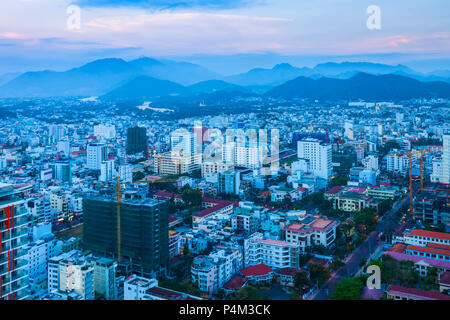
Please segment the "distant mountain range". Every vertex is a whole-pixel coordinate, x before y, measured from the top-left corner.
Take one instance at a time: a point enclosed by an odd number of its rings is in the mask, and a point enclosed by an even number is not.
[[[210,80],[204,81],[188,86],[184,86],[172,81],[156,79],[156,78],[145,76],[140,76],[102,96],[102,98],[110,100],[121,99],[119,100],[136,99],[146,99],[167,96],[194,96],[204,94],[211,94],[217,92],[243,92],[247,91],[245,88],[219,80]]]
[[[0,76],[0,97],[73,97],[101,96],[106,99],[125,99],[148,98],[167,96],[196,96],[209,94],[213,97],[231,97],[235,94],[256,95],[264,94],[268,96],[289,98],[300,97],[314,97],[318,99],[349,98],[403,99],[425,95],[422,97],[448,96],[448,83],[450,83],[450,70],[439,70],[430,74],[422,74],[402,65],[390,65],[362,62],[324,63],[311,68],[298,68],[286,63],[279,64],[270,69],[259,68],[237,75],[224,77],[199,65],[169,60],[161,60],[145,57],[129,61],[115,58],[96,60],[79,67],[62,72],[50,71],[28,72],[21,74],[9,74]]]
[[[359,73],[349,79],[337,79],[324,77],[317,79],[313,79],[305,77],[300,77],[289,81],[268,91],[265,95],[271,97],[288,99],[297,98],[307,98],[325,100],[347,100],[362,99],[372,101],[406,100],[416,98],[450,98],[450,84],[445,82],[423,82],[410,78],[393,74],[381,75],[375,75],[364,73]]]
[[[143,75],[165,80],[175,81],[185,84],[192,84],[200,81],[212,79],[221,76],[198,65],[182,62],[166,61],[162,62],[151,58],[143,58],[126,62],[125,60],[112,58],[93,61],[79,68],[75,68],[64,72],[49,71],[29,72],[24,73],[0,87],[0,97],[49,97],[82,96],[103,95],[115,88],[125,84],[137,77]]]

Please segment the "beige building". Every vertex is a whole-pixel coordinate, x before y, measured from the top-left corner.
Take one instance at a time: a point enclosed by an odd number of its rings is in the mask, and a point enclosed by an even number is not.
[[[155,172],[159,174],[168,175],[181,174],[190,173],[201,168],[201,154],[192,155],[188,155],[184,156],[181,154],[173,152],[168,152],[162,154],[156,155],[154,159],[154,164]]]
[[[201,165],[201,171],[202,177],[204,177],[212,174],[216,174],[221,171],[233,171],[234,169],[234,165],[229,163],[214,162],[210,161],[212,162],[203,162]]]

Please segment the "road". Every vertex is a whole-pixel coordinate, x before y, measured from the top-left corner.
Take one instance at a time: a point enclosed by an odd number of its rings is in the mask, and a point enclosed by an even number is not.
[[[394,220],[395,213],[409,201],[406,197],[384,215],[382,220],[377,225],[376,230],[369,234],[366,240],[347,257],[344,261],[345,265],[334,273],[332,273],[330,278],[315,295],[312,295],[311,299],[318,300],[326,300],[336,284],[341,278],[354,276],[359,270],[361,260],[370,256],[378,248],[377,243],[377,235],[381,232],[386,232],[388,229],[397,226]]]

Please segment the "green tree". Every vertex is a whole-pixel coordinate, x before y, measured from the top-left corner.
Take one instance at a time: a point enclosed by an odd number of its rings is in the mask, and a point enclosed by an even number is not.
[[[189,206],[197,206],[201,205],[202,201],[202,194],[199,190],[188,188],[189,189],[185,189],[182,193],[182,200]]]
[[[354,278],[343,278],[339,280],[334,288],[333,293],[329,296],[331,300],[360,300],[361,296],[364,286],[362,279],[358,277]]]
[[[237,292],[236,297],[237,300],[263,300],[264,298],[265,297],[261,294],[259,289],[253,286],[248,285],[240,290],[241,291]]]
[[[348,179],[348,177],[346,176],[339,176],[333,179],[332,179],[329,185],[331,187],[339,186],[343,186],[347,185]]]
[[[316,283],[320,286],[324,284],[330,277],[330,272],[326,267],[319,263],[314,263],[310,265],[309,269],[311,281],[314,283]]]
[[[302,294],[303,294],[308,290],[306,289],[310,286],[310,282],[308,278],[307,273],[302,271],[297,273],[294,278],[294,286],[297,291]]]

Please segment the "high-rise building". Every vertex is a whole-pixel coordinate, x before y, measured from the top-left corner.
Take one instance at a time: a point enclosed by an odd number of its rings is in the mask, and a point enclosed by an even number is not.
[[[147,138],[146,129],[147,128],[134,126],[135,127],[128,128],[127,133],[127,154],[134,154],[142,152],[145,154],[149,153],[148,152],[147,145]]]
[[[116,172],[114,166],[114,160],[106,160],[101,163],[100,171],[100,175],[99,180],[103,182],[107,182],[111,180],[116,174]]]
[[[94,136],[98,137],[96,138],[100,138],[102,137],[106,139],[110,139],[115,138],[116,134],[115,126],[113,125],[106,125],[101,124],[94,126]]]
[[[124,182],[132,182],[133,177],[132,172],[132,166],[127,164],[125,164],[119,166],[119,170],[120,180]]]
[[[73,250],[71,251],[52,258],[49,260],[48,269],[48,289],[50,293],[57,291],[68,292],[73,292],[79,295],[84,300],[95,300],[94,281],[94,268],[85,256],[82,255],[80,251]]]
[[[21,193],[14,190],[13,186],[9,184],[0,183],[0,300],[21,300],[26,299],[29,295],[28,263],[26,259],[27,253],[25,246],[29,243],[28,236],[28,214],[24,204]]]
[[[70,143],[68,139],[66,139],[58,141],[57,146],[57,151],[59,152],[63,152],[66,157],[69,157],[70,153]]]
[[[87,167],[88,169],[99,170],[101,169],[101,165],[103,161],[107,160],[107,146],[104,144],[94,143],[87,145]]]
[[[94,263],[94,283],[96,298],[102,298],[108,300],[117,300],[117,290],[116,279],[117,263],[115,260],[103,257],[95,260]]]
[[[132,261],[133,264],[141,266],[146,270],[159,270],[159,266],[166,265],[168,258],[168,210],[167,201],[146,198],[142,198],[131,192],[124,192],[120,207],[120,249],[122,261]],[[106,195],[102,196],[94,194],[86,196],[83,200],[83,212],[84,217],[83,240],[85,248],[106,256],[118,256],[118,237],[117,210],[117,202],[114,195]]]
[[[238,172],[234,171],[222,171],[218,173],[218,192],[220,193],[233,194],[237,194],[239,193],[240,181],[240,177]]]
[[[57,161],[52,164],[48,165],[52,170],[53,179],[62,181],[63,182],[67,182],[71,183],[72,181],[71,163],[70,160],[66,160],[68,161]]]
[[[198,145],[197,140],[196,134],[183,129],[178,129],[171,133],[171,152],[178,153],[184,156],[191,156],[199,152],[197,145]]]
[[[431,182],[436,182],[450,184],[450,134],[447,135],[443,135],[443,148],[442,157],[438,158],[433,161],[433,171],[431,177]]]
[[[323,143],[319,140],[315,139],[307,139],[298,141],[298,159],[305,159],[309,161],[309,167],[311,171],[314,175],[327,180],[331,178],[332,174],[332,148],[330,144]]]

